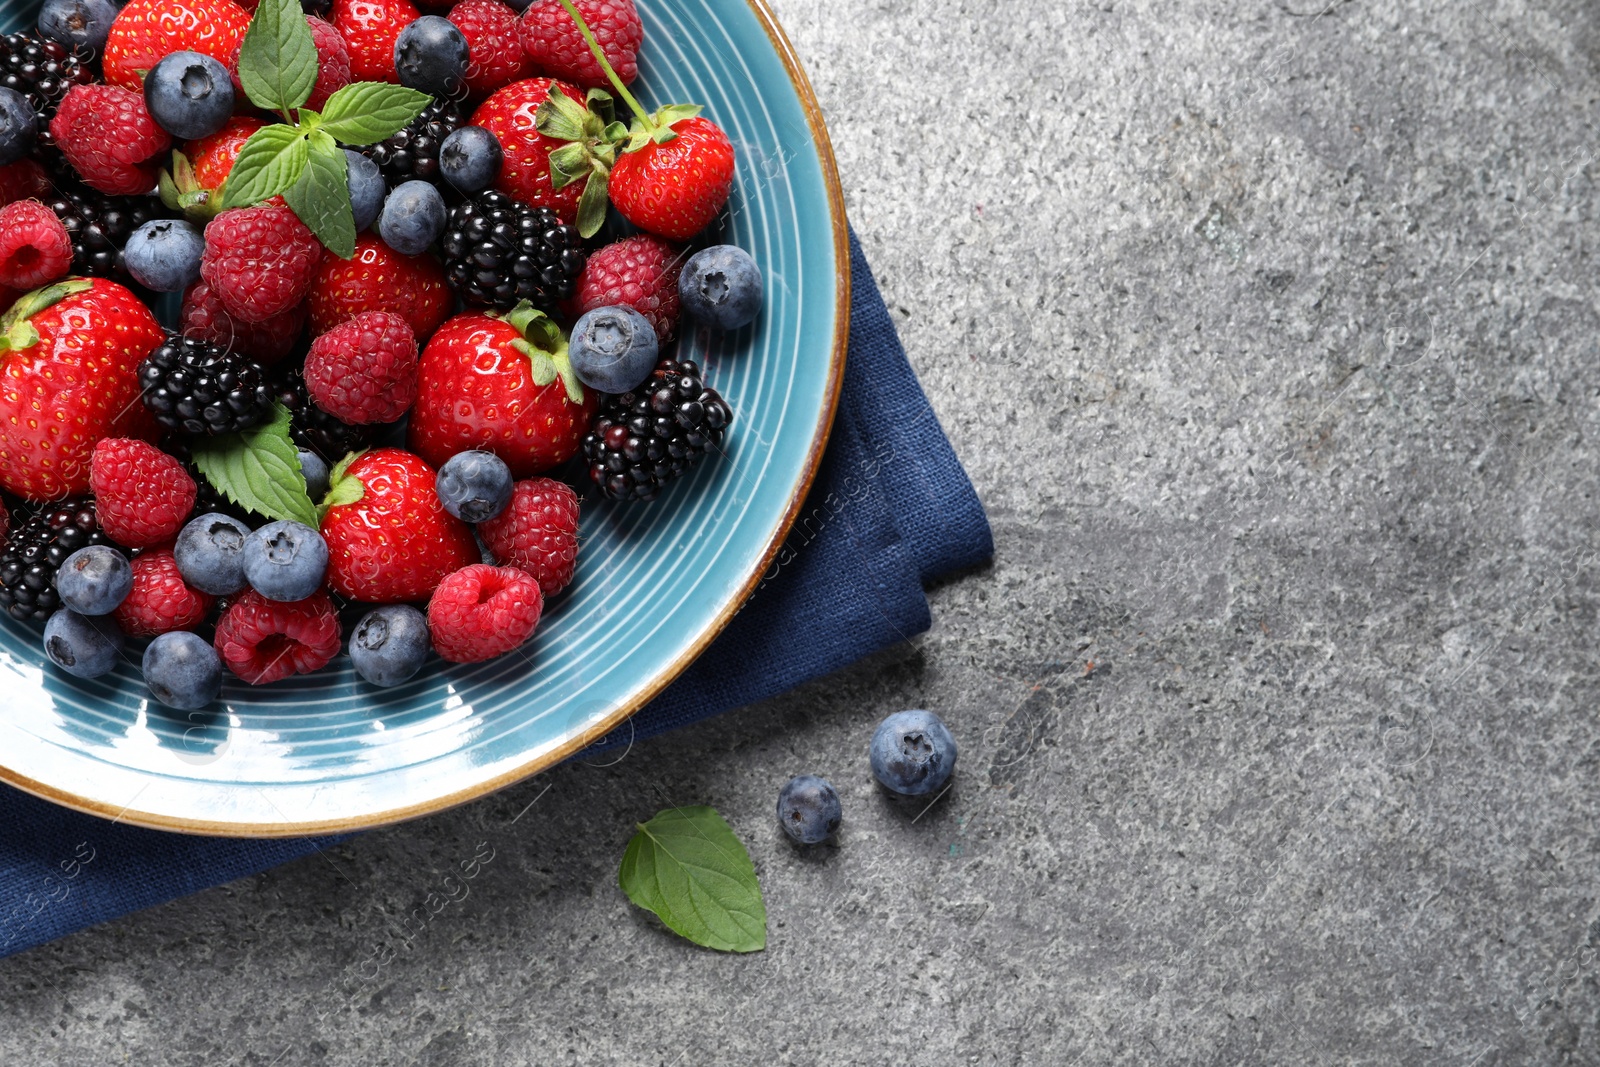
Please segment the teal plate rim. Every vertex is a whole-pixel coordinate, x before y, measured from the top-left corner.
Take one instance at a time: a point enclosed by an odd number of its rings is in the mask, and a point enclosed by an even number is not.
[[[812,86],[777,19],[764,0],[733,0],[733,6],[747,5],[764,32],[791,85],[804,116],[807,129],[826,196],[832,248],[834,321],[820,403],[791,494],[778,514],[749,515],[743,521],[767,526],[766,540],[757,561],[726,594],[715,616],[679,648],[676,655],[613,707],[595,709],[585,718],[577,719],[553,742],[540,745],[523,760],[463,787],[373,811],[323,818],[231,819],[149,810],[139,807],[137,793],[125,804],[83,794],[57,782],[44,781],[12,767],[12,752],[0,750],[0,781],[45,799],[88,814],[155,829],[202,835],[241,837],[283,837],[341,833],[387,825],[445,810],[494,792],[525,779],[585,749],[616,729],[669,685],[713,642],[754,594],[793,525],[818,472],[838,405],[849,338],[851,277],[849,242],[843,195],[827,127]],[[249,783],[206,783],[226,788],[249,789]],[[178,725],[186,744],[195,727],[185,731]],[[400,767],[401,776],[422,766]],[[805,355],[820,355],[820,342]]]

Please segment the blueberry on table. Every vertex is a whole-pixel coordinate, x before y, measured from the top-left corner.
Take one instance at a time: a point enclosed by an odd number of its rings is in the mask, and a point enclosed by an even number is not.
[[[507,463],[492,453],[472,449],[453,456],[440,467],[436,479],[436,491],[445,510],[456,517],[470,523],[486,522],[501,514],[510,502],[514,488],[514,480]]]
[[[626,393],[640,385],[650,376],[659,358],[659,343],[656,332],[649,320],[632,307],[619,305],[593,309],[579,318],[572,331],[569,344],[569,358],[573,371],[582,383],[604,393],[619,394]]]
[[[46,0],[40,10],[37,25],[40,35],[82,55],[98,55],[103,51],[111,25],[119,11],[119,6],[108,0]]]
[[[37,138],[38,128],[35,109],[24,95],[10,88],[0,87],[0,166],[11,164],[24,157],[33,149]]]
[[[248,586],[243,564],[243,547],[251,531],[236,519],[223,513],[210,513],[191,520],[181,531],[174,546],[175,561],[182,577],[191,586],[203,592],[219,596],[238,593]]]
[[[683,310],[694,317],[723,330],[735,330],[752,322],[759,312],[763,297],[762,273],[749,254],[736,246],[722,245],[704,249],[690,258],[680,274],[679,285],[680,302]]]
[[[447,220],[447,210],[439,190],[430,182],[415,179],[403,183],[388,194],[378,219],[378,232],[384,242],[401,255],[414,256],[425,252],[443,233]]]
[[[489,130],[480,126],[465,126],[451,133],[441,145],[439,155],[439,173],[458,190],[469,195],[489,188],[500,174],[504,160],[503,149],[497,137]]]
[[[44,648],[48,657],[57,667],[79,678],[90,679],[106,674],[114,668],[123,649],[124,637],[113,620],[87,616],[64,608],[55,612],[46,623],[44,634]]]
[[[462,90],[469,60],[469,46],[462,32],[446,18],[435,15],[425,15],[414,20],[401,31],[394,48],[394,64],[399,81],[404,86],[440,97],[454,96]]]
[[[143,223],[129,238],[123,252],[124,265],[135,280],[156,292],[173,293],[184,291],[199,279],[201,260],[206,246],[200,232],[186,220],[162,219]]]
[[[146,649],[142,662],[144,679],[153,697],[160,703],[179,710],[197,710],[205,707],[219,696],[223,678],[221,660],[213,646],[192,632],[174,631],[156,637]]]
[[[329,560],[328,546],[319,532],[304,524],[290,520],[278,520],[261,527],[246,538],[241,555],[245,577],[253,589],[269,600],[291,603],[306,599],[322,587]]]
[[[834,787],[825,779],[811,775],[801,775],[793,778],[782,787],[777,802],[777,813],[780,824],[791,839],[800,844],[816,844],[825,840],[839,828],[842,815],[841,801]]]
[[[362,678],[373,685],[388,687],[399,685],[413,677],[421,667],[430,649],[430,640],[426,619],[420,611],[407,605],[391,605],[374,609],[362,618],[351,634],[349,650],[354,668]]]
[[[143,85],[146,108],[156,123],[177,138],[188,140],[203,138],[219,131],[232,117],[234,106],[234,88],[229,71],[220,61],[206,54],[190,51],[172,52],[160,60],[145,78]]]
[[[351,199],[354,228],[358,233],[370,227],[377,218],[387,192],[387,187],[378,164],[367,156],[346,147],[344,151],[347,162],[347,183]]]
[[[63,563],[55,578],[58,596],[65,607],[81,615],[94,616],[108,615],[116,609],[131,592],[133,581],[132,569],[128,559],[119,551],[107,544],[87,546],[72,553]]]
[[[954,769],[957,756],[957,745],[949,730],[939,717],[925,710],[908,710],[889,715],[876,729],[869,747],[869,759],[873,775],[884,787],[895,793],[911,796],[925,795],[942,787]]]

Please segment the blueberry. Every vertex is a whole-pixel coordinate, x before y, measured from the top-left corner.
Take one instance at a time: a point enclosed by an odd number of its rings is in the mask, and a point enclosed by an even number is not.
[[[922,710],[908,710],[889,715],[876,729],[869,747],[869,759],[873,775],[884,787],[895,793],[913,796],[929,793],[944,785],[954,768],[957,756],[957,745],[945,724],[933,713]]]
[[[98,55],[103,49],[112,23],[120,8],[109,0],[47,0],[41,7],[37,25],[40,35],[82,55]]]
[[[142,661],[144,679],[152,695],[159,703],[181,710],[198,710],[210,704],[219,695],[223,679],[221,660],[212,645],[193,633],[185,631],[174,631],[156,637],[146,649]]]
[[[702,250],[689,259],[680,274],[679,291],[683,310],[702,321],[725,330],[738,329],[752,322],[760,310],[763,293],[762,274],[750,255],[736,246],[722,245]]]
[[[569,347],[569,357],[573,371],[584,384],[604,393],[620,394],[628,392],[648,379],[659,358],[659,344],[653,325],[641,314],[632,308],[621,305],[594,309],[581,317],[572,330]]]
[[[514,487],[512,475],[506,463],[497,456],[489,452],[473,450],[460,453],[452,457],[441,466],[436,477],[436,491],[445,510],[456,517],[470,523],[486,522],[500,514],[510,502]]]
[[[26,156],[34,147],[37,136],[37,120],[35,110],[26,97],[13,89],[0,87],[0,165],[8,165]]]
[[[184,291],[199,278],[201,260],[205,247],[201,233],[186,220],[161,219],[143,223],[129,238],[123,252],[126,267],[135,280],[156,292],[175,293]]]
[[[268,599],[283,602],[293,602],[305,599],[322,587],[329,559],[328,547],[319,532],[302,523],[279,519],[253,532],[245,541],[242,552],[244,572],[251,588]]]
[[[441,235],[446,225],[446,207],[438,189],[427,181],[411,180],[403,183],[390,192],[384,202],[378,221],[378,230],[383,242],[401,255],[412,256],[425,252]]]
[[[175,562],[184,580],[194,588],[213,595],[230,595],[242,591],[248,584],[243,567],[242,550],[250,531],[239,521],[223,513],[210,513],[191,520],[181,531],[174,546]]]
[[[105,618],[91,617],[63,608],[55,612],[46,623],[44,634],[44,648],[49,659],[62,670],[79,678],[90,679],[106,674],[114,668],[123,649],[124,637],[114,621]]]
[[[57,592],[63,606],[83,615],[97,616],[110,614],[122,603],[132,589],[133,578],[130,562],[120,551],[108,545],[90,545],[74,552],[63,562],[55,578]]]
[[[350,149],[343,149],[347,162],[347,182],[351,198],[355,230],[359,233],[367,229],[377,218],[387,192],[387,188],[378,164],[370,158]]]
[[[178,138],[188,140],[202,138],[219,131],[233,115],[234,89],[228,69],[215,58],[198,52],[181,51],[171,53],[160,60],[144,79],[144,93],[147,110],[156,123]]]
[[[423,664],[430,647],[429,631],[423,613],[408,605],[391,605],[372,610],[361,619],[352,633],[349,644],[349,652],[355,669],[362,678],[373,685],[388,687],[399,685],[413,677]]]
[[[439,170],[441,175],[463,194],[473,194],[489,188],[499,175],[504,162],[503,150],[497,137],[489,130],[480,126],[465,126],[449,134],[442,143],[439,153]]]
[[[452,96],[462,91],[469,59],[469,46],[462,32],[443,16],[425,15],[408,24],[396,40],[393,56],[396,71],[401,85],[437,96]]]
[[[811,775],[801,775],[791,779],[781,789],[777,803],[777,812],[780,823],[786,833],[799,844],[818,844],[838,830],[842,815],[841,801],[834,787],[825,779]]]
[[[304,449],[298,451],[299,463],[307,485],[308,496],[315,502],[320,500],[328,491],[330,484],[330,467],[320,455]]]

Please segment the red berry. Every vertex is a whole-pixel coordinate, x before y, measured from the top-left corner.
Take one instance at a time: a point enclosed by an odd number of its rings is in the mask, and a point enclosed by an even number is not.
[[[43,167],[33,158],[26,158],[0,168],[0,206],[19,200],[42,197],[50,190],[50,181]]]
[[[409,0],[334,0],[330,13],[331,21],[345,41],[349,55],[351,76],[354,81],[381,81],[399,83],[394,64],[394,49],[401,31],[420,16],[420,10]]]
[[[214,645],[227,668],[253,686],[272,683],[297,673],[310,673],[328,664],[341,650],[341,633],[337,614],[327,594],[320,591],[301,601],[287,603],[268,600],[253,590],[247,590],[224,611],[216,626]]]
[[[208,137],[184,143],[183,150],[191,165],[198,187],[219,195],[237,157],[250,137],[266,124],[259,120],[245,115],[234,115],[222,129]]]
[[[65,95],[50,125],[52,139],[85,183],[105,194],[130,196],[150,193],[156,186],[159,167],[153,158],[171,147],[171,136],[154,122],[147,111],[142,93],[111,85],[76,85]]]
[[[520,19],[523,46],[528,57],[541,72],[589,88],[609,88],[609,81],[575,21],[557,0],[532,0]],[[595,37],[612,68],[625,84],[633,83],[638,73],[637,54],[643,40],[643,28],[633,0],[574,0],[574,4]]]
[[[467,86],[473,95],[484,96],[532,74],[532,67],[524,51],[515,12],[499,0],[461,0],[450,11],[447,17],[461,31],[469,46],[469,63],[466,76]]]
[[[550,207],[568,224],[576,219],[578,201],[587,182],[586,178],[555,191],[551,182],[549,154],[569,143],[547,137],[535,128],[536,115],[553,87],[559,87],[564,94],[577,101],[585,100],[584,91],[572,85],[540,77],[515,82],[497,91],[477,108],[470,122],[490,130],[501,143],[504,159],[496,187],[514,198],[536,206]]]
[[[334,26],[320,18],[307,15],[307,21],[311,29],[319,60],[318,75],[311,94],[304,106],[313,110],[321,111],[331,94],[352,82],[351,59],[347,45],[343,37]]]
[[[327,512],[320,527],[330,553],[327,580],[329,587],[344,597],[371,603],[396,603],[426,599],[446,575],[482,559],[469,526],[445,512],[437,496],[434,470],[412,453],[387,447],[359,455],[343,473],[336,470],[331,491],[338,494],[348,478],[359,482],[360,496],[351,503],[333,506]]]
[[[574,574],[578,550],[579,497],[569,486],[553,479],[539,478],[516,482],[511,502],[501,514],[477,527],[497,562],[502,565],[515,567],[534,577],[545,597],[553,597],[569,584]]]
[[[671,126],[678,138],[663,145],[650,140],[640,150],[620,156],[612,171],[609,192],[613,204],[628,221],[653,234],[684,242],[704,229],[728,201],[734,179],[735,159],[733,146],[721,128],[701,116],[676,122]]]
[[[412,406],[417,390],[418,349],[414,333],[404,318],[392,312],[365,312],[320,335],[311,346],[304,365],[304,378],[309,395],[320,409],[351,425],[361,425],[394,422]]]
[[[290,311],[306,297],[322,257],[322,247],[313,234],[288,207],[265,205],[222,212],[206,226],[201,274],[229,314],[246,322],[261,323]]]
[[[679,315],[679,277],[684,260],[684,251],[678,246],[648,234],[642,234],[622,239],[590,255],[580,279],[572,307],[575,317],[600,307],[624,305],[639,311],[654,327],[659,341],[664,344],[675,337]]]
[[[73,254],[71,238],[61,220],[47,207],[35,200],[22,200],[0,208],[0,285],[24,291],[40,287],[65,276],[71,268]]]
[[[96,445],[91,456],[90,486],[95,496],[99,523],[106,536],[128,548],[146,548],[175,538],[194,509],[197,485],[179,461],[143,440],[106,437]]]
[[[542,595],[537,581],[519,569],[478,564],[465,567],[443,579],[429,601],[427,614],[430,634],[436,651],[448,662],[473,663],[488,660],[519,647],[536,629],[542,609]]]
[[[171,631],[192,629],[203,621],[214,602],[213,597],[186,584],[178,569],[171,548],[163,547],[142,552],[132,560],[133,585],[129,595],[114,612],[115,621],[126,635],[134,637],[151,637]]]
[[[151,438],[158,428],[140,399],[137,365],[167,338],[147,306],[133,292],[113,281],[75,278],[49,287],[15,303],[0,324],[0,487],[32,501],[50,501],[89,490],[90,460],[95,443],[106,436]]]
[[[272,366],[292,351],[305,325],[307,314],[305,303],[297,304],[288,311],[260,323],[249,323],[231,316],[210,286],[202,281],[195,284],[184,294],[180,319],[182,335],[238,353],[264,366]]]
[[[326,255],[314,279],[308,303],[313,333],[320,334],[361,313],[369,311],[392,311],[406,318],[419,342],[429,337],[453,310],[455,298],[447,283],[443,269],[430,253],[408,258],[392,250],[375,235],[359,235],[351,260]]]
[[[231,0],[129,0],[112,23],[104,50],[103,66],[106,82],[137,92],[141,91],[144,74],[155,67],[160,59],[176,51],[195,51],[211,56],[225,64],[235,55],[248,28],[251,14]]]

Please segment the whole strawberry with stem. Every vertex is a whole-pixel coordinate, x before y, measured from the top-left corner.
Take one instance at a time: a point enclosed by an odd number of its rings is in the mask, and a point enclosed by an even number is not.
[[[130,289],[109,280],[72,278],[22,296],[0,319],[0,487],[32,501],[48,501],[86,492],[90,485],[92,452],[97,442],[106,437],[155,438],[157,428],[141,402],[137,369],[141,361],[167,337],[147,307]]]
[[[548,316],[524,302],[508,313],[465,313],[447,321],[424,348],[419,366],[417,398],[409,422],[410,447],[436,467],[459,452],[476,449],[493,452],[505,461],[517,478],[526,478],[552,468],[575,454],[594,412],[598,395],[582,386],[571,369],[566,336]]]
[[[588,170],[574,177],[554,168],[551,154],[565,147],[565,140],[584,137],[585,131],[557,130],[562,136],[544,132],[539,121],[554,97],[583,100],[582,91],[573,86],[543,76],[519,80],[496,91],[475,110],[470,124],[488,129],[501,144],[504,160],[494,187],[510,196],[535,207],[548,207],[568,223],[579,218]],[[580,151],[587,146],[586,141],[575,145]],[[600,205],[604,204],[602,185]]]

